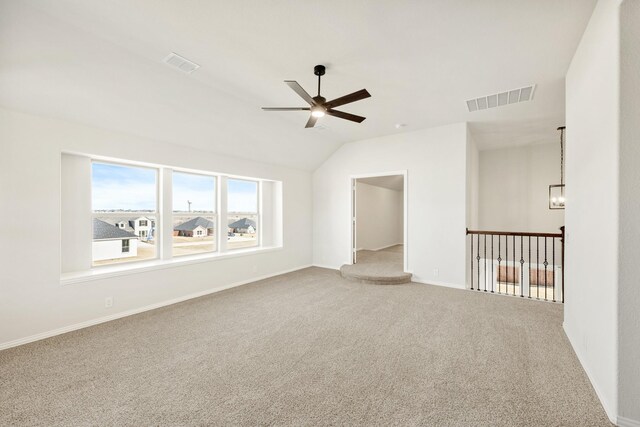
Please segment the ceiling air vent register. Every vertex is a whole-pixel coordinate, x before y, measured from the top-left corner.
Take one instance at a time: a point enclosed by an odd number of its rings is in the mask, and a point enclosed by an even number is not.
[[[530,101],[533,99],[536,85],[521,88],[498,93],[466,101],[467,107],[469,112],[488,109],[521,102]]]
[[[164,57],[164,62],[169,65],[185,73],[190,74],[201,66],[177,54],[172,52],[165,59]]]

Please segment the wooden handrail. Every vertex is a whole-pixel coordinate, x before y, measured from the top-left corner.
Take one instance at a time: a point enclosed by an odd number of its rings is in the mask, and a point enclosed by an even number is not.
[[[487,235],[517,236],[543,237],[556,238],[562,238],[564,234],[560,233],[544,233],[522,232],[514,232],[494,231],[472,230],[466,229],[466,234]]]

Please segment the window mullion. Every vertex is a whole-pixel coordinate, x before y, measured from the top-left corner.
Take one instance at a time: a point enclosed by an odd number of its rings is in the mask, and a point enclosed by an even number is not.
[[[256,221],[258,229],[258,247],[261,247],[263,243],[263,216],[262,218],[263,206],[262,202],[263,200],[263,181],[259,181],[258,186],[258,191],[257,198],[258,196],[257,204],[258,210],[256,218],[258,220]]]
[[[219,249],[220,253],[225,253],[228,249],[227,240],[228,230],[228,208],[227,195],[228,191],[227,186],[227,176],[219,176],[218,193],[218,214],[219,228],[220,232],[218,233],[219,239]]]
[[[159,240],[161,247],[160,256],[162,260],[172,259],[172,235],[173,231],[172,220],[172,170],[169,168],[161,168],[161,176],[159,212],[159,221],[161,225],[161,231]]]

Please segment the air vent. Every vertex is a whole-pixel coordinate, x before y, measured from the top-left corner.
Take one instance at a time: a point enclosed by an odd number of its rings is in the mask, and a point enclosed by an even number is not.
[[[165,63],[185,73],[190,74],[201,66],[173,52],[167,56],[164,60]]]
[[[511,90],[466,101],[468,111],[470,112],[503,106],[508,104],[512,104],[520,102],[532,101],[536,85],[533,85],[513,90]]]

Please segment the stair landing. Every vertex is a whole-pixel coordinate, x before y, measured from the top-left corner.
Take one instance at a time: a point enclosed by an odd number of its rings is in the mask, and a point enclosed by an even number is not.
[[[403,249],[402,245],[397,245],[376,251],[364,250],[357,251],[357,264],[345,264],[339,269],[343,278],[363,283],[372,284],[389,285],[407,283],[411,282],[412,274],[403,271]]]

